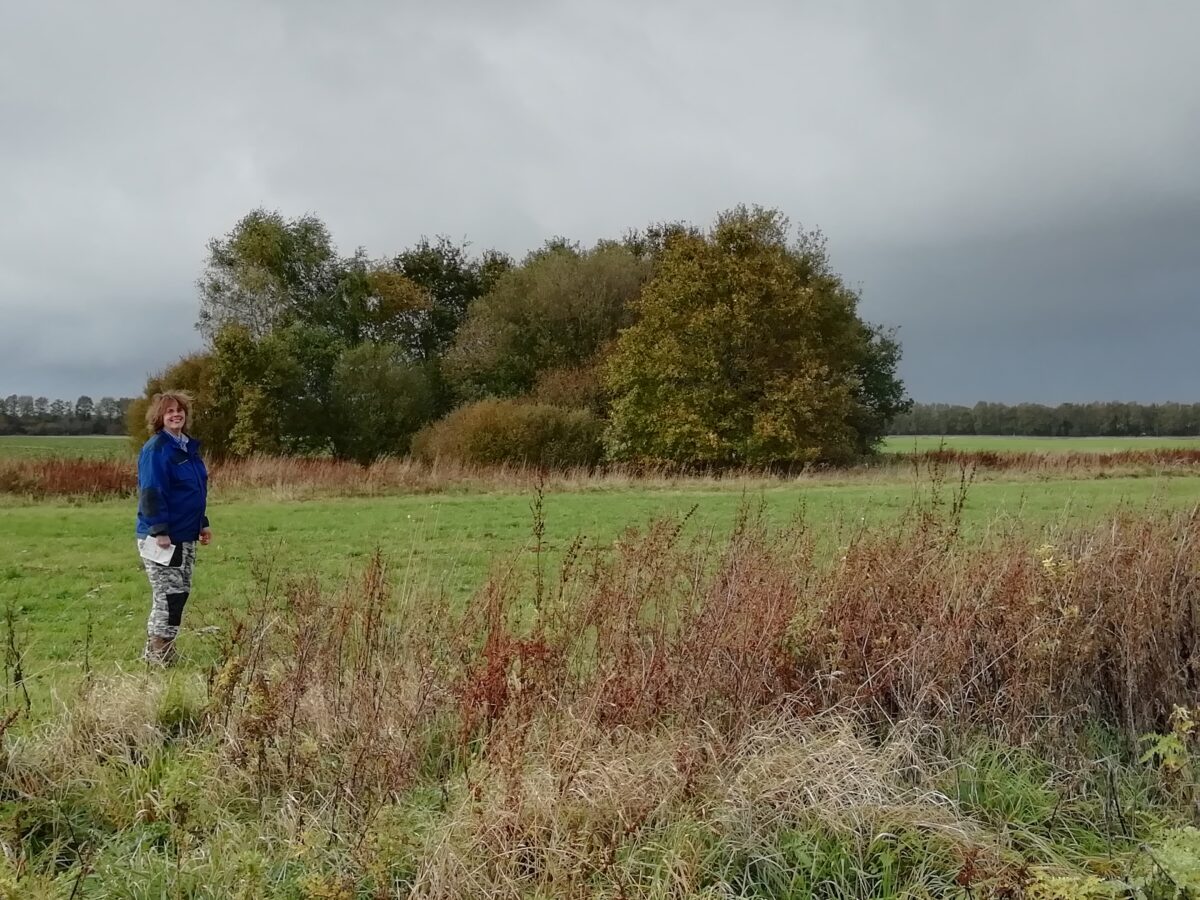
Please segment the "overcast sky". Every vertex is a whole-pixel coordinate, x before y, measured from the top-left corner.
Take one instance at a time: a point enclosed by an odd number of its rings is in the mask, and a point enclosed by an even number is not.
[[[703,225],[739,201],[774,206],[827,234],[835,266],[862,291],[865,318],[900,327],[903,375],[915,400],[930,401],[1200,400],[1200,2],[1174,2],[727,2],[327,2],[15,1],[0,4],[0,392],[64,397],[139,394],[147,373],[202,345],[193,327],[206,242],[257,206],[322,217],[342,250],[388,256],[424,235],[443,233],[517,255],[558,233],[589,243],[653,221],[683,218]]]

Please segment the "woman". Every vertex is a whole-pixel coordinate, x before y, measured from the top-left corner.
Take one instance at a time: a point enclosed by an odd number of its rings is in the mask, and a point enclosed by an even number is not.
[[[186,392],[170,391],[155,395],[147,410],[146,421],[152,435],[141,450],[138,462],[139,500],[137,518],[138,547],[151,586],[152,598],[144,657],[147,662],[164,666],[174,664],[176,653],[174,645],[190,590],[197,543],[208,544],[212,536],[206,514],[207,472],[199,453],[199,442],[186,434],[192,399]]]

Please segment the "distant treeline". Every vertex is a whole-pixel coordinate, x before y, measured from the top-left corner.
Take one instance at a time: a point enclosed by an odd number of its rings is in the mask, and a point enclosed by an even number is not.
[[[126,433],[125,413],[133,398],[102,397],[98,402],[84,394],[75,401],[11,394],[0,400],[0,435],[28,434],[33,435],[121,435]]]
[[[980,402],[972,406],[915,403],[910,410],[896,414],[892,420],[890,433],[900,435],[1007,435],[1069,437],[1110,436],[1200,436],[1200,404],[1163,403],[1149,405],[1117,402],[1067,403],[1053,406],[1025,403],[1013,405]]]

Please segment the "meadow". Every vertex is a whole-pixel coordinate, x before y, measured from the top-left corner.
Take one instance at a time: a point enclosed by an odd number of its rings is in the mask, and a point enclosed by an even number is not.
[[[1071,448],[1072,466],[972,468],[925,458],[917,464],[789,477],[425,471],[390,462],[371,469],[268,461],[216,469],[210,511],[217,540],[201,554],[179,668],[164,674],[138,664],[148,592],[131,540],[133,500],[127,486],[43,495],[14,488],[0,495],[0,597],[6,610],[4,755],[0,775],[0,897],[1131,897],[1200,897],[1196,720],[1195,610],[1200,587],[1200,466],[1087,456]]]
[[[379,549],[399,582],[442,594],[459,604],[483,583],[493,567],[526,563],[533,536],[535,479],[528,475],[526,489],[364,497],[322,497],[307,500],[275,499],[273,492],[243,491],[227,498],[217,486],[209,511],[217,539],[202,551],[190,616],[209,623],[219,611],[244,604],[258,577],[269,570],[284,577],[313,574],[330,584],[343,577]],[[30,687],[36,689],[82,667],[88,634],[92,644],[86,655],[91,664],[134,664],[140,649],[147,586],[133,547],[133,499],[92,502],[13,502],[0,504],[0,594],[18,613]],[[860,528],[899,522],[928,487],[899,476],[860,483],[812,481],[648,488],[632,486],[551,491],[542,497],[542,549],[550,565],[577,539],[594,548],[609,546],[629,527],[645,527],[655,519],[687,520],[686,534],[719,537],[728,532],[741,507],[761,504],[769,521],[780,527],[801,516],[817,534],[822,553],[842,545]],[[971,487],[962,517],[969,534],[1022,527],[1034,537],[1077,523],[1102,519],[1119,509],[1164,511],[1200,504],[1200,478],[1119,477],[1093,480],[1072,479],[983,481]]]
[[[0,440],[0,458],[20,458],[33,459],[53,457],[60,458],[87,458],[120,459],[132,457],[133,453],[127,436],[45,436],[1,435]]]

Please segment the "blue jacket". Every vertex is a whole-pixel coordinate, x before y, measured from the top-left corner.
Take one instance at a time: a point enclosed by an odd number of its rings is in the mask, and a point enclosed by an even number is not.
[[[148,440],[140,452],[138,463],[139,500],[137,518],[137,533],[139,537],[167,534],[174,543],[197,541],[201,528],[209,525],[206,513],[207,471],[199,453],[200,442],[190,437],[185,451],[165,432],[159,432]]]

